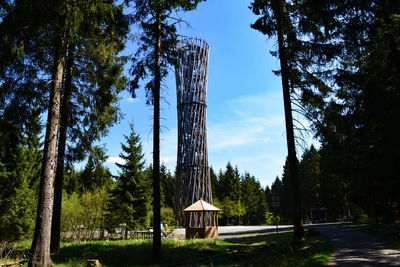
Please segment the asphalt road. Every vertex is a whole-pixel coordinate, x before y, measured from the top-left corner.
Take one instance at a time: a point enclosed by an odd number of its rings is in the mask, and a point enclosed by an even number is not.
[[[390,266],[400,266],[400,250],[393,249],[388,243],[378,238],[353,229],[353,227],[344,225],[340,227],[334,226],[316,226],[315,229],[320,231],[324,235],[330,238],[334,251],[329,266],[338,266],[342,267],[353,266],[371,267]]]
[[[334,252],[329,265],[342,267],[353,266],[370,267],[393,266],[400,266],[400,250],[392,249],[388,243],[375,237],[353,229],[351,225],[341,225],[337,223],[332,223],[328,224],[321,224],[305,225],[305,229],[311,229],[319,231],[323,235],[328,236],[331,240]],[[276,233],[276,226],[221,226],[219,229],[219,239],[231,239],[256,236]],[[290,231],[294,228],[290,225],[278,227],[279,232]]]

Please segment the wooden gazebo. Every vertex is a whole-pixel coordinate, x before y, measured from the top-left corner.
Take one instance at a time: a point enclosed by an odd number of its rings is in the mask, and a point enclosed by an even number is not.
[[[188,207],[184,211],[185,217],[186,239],[199,238],[209,238],[214,239],[218,237],[218,213],[220,209],[200,199],[200,200]]]

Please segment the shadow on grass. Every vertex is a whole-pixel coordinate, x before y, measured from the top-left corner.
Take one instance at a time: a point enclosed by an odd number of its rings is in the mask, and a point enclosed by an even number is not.
[[[290,246],[292,233],[284,233],[286,234],[272,235],[252,236],[244,238],[231,240],[192,240],[188,241],[178,240],[169,240],[163,241],[162,254],[164,259],[160,262],[153,261],[151,255],[152,249],[151,240],[98,241],[74,243],[63,243],[60,255],[52,257],[54,263],[60,266],[85,266],[87,259],[94,258],[99,260],[103,266],[251,266],[324,266],[328,261],[330,254],[328,242],[321,237],[312,238],[305,241],[298,247],[294,248]]]
[[[221,253],[223,254],[235,250],[232,248],[241,248],[241,244],[233,244],[225,242],[212,240],[207,241],[203,240],[183,241],[179,240],[171,241],[163,241],[162,252],[163,262],[155,262],[152,258],[152,245],[150,240],[127,240],[125,241],[100,241],[73,243],[64,243],[61,249],[60,255],[52,257],[54,263],[60,266],[81,266],[85,265],[87,259],[98,259],[103,266],[139,266],[160,265],[164,266],[169,265],[185,265],[193,263],[203,259],[207,259]]]

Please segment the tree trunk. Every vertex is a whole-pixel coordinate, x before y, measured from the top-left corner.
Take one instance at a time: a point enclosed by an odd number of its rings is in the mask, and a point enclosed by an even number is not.
[[[276,0],[275,11],[274,11],[277,24],[278,47],[281,69],[282,84],[284,103],[286,130],[288,152],[289,168],[291,183],[293,213],[294,235],[294,241],[296,242],[301,240],[304,235],[304,231],[302,221],[300,193],[299,187],[300,188],[298,172],[298,165],[297,161],[294,137],[293,122],[291,104],[289,84],[289,72],[287,59],[286,48],[284,37],[282,20],[284,12],[282,0]]]
[[[153,174],[153,225],[154,229],[153,236],[153,257],[158,260],[161,259],[161,231],[160,226],[161,222],[160,207],[160,148],[159,150],[160,140],[159,136],[160,130],[160,92],[161,78],[160,74],[161,64],[161,14],[159,10],[157,10],[156,19],[156,32],[155,57],[155,81],[153,95],[154,114],[153,139],[153,167],[154,165]]]
[[[65,48],[64,35],[60,33],[56,43],[50,95],[48,114],[44,147],[41,177],[40,183],[38,204],[35,231],[30,253],[30,257],[28,266],[40,266],[45,267],[54,265],[51,260],[50,255],[50,245],[51,223],[53,203],[54,185],[54,177],[56,161],[57,140],[60,115],[60,103],[64,68],[65,58]]]
[[[66,66],[66,76],[65,80],[63,98],[61,106],[61,117],[58,146],[57,161],[56,173],[54,187],[54,202],[52,218],[51,235],[51,243],[50,250],[52,254],[59,254],[60,248],[61,217],[62,201],[63,178],[64,174],[64,160],[66,144],[67,133],[68,123],[69,104],[72,87],[72,74],[74,58],[73,55],[73,48],[71,44],[69,48]]]

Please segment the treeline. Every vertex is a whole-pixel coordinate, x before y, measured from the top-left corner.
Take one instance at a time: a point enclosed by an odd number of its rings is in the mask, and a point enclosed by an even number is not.
[[[301,196],[301,208],[303,212],[302,218],[305,223],[311,223],[341,221],[346,216],[353,216],[354,220],[366,223],[368,218],[368,213],[364,206],[360,206],[361,201],[357,202],[350,189],[350,186],[346,180],[347,177],[342,177],[333,174],[339,167],[335,165],[326,163],[330,160],[325,153],[323,146],[317,150],[313,145],[304,151],[299,162],[299,173],[301,184],[300,190]],[[265,190],[268,204],[270,208],[270,212],[278,214],[279,218],[281,224],[292,224],[292,198],[290,182],[291,181],[288,169],[288,161],[286,160],[281,178],[277,177],[270,187],[268,185]],[[273,203],[274,201],[278,203],[277,207]]]
[[[336,157],[327,145],[323,145],[317,150],[313,145],[304,151],[299,162],[299,173],[301,184],[300,190],[301,194],[301,206],[303,214],[303,220],[305,223],[314,222],[340,221],[350,217],[355,221],[366,223],[393,223],[400,219],[398,205],[396,201],[388,202],[377,199],[376,196],[380,192],[378,187],[375,193],[370,195],[364,191],[360,191],[367,185],[363,182],[359,181],[357,176],[353,177],[348,174],[349,169],[343,172],[346,167],[342,161],[340,165],[332,159]],[[292,198],[290,183],[291,181],[288,169],[288,161],[285,162],[281,179],[277,177],[271,186],[265,189],[268,204],[270,211],[279,215],[282,224],[292,224]],[[279,202],[279,207],[274,209],[273,200]],[[391,195],[386,195],[386,199],[391,199]]]
[[[313,186],[320,185],[320,197],[315,205],[325,205],[329,208],[328,215],[333,219],[346,214],[353,204],[360,208],[368,217],[370,223],[394,223],[400,221],[400,176],[398,168],[400,164],[400,141],[399,137],[400,105],[400,2],[383,0],[347,1],[296,1],[276,0],[272,1],[254,0],[250,8],[258,17],[251,27],[270,37],[278,38],[278,50],[271,53],[280,59],[281,69],[275,73],[280,75],[290,93],[293,110],[301,113],[311,122],[313,133],[320,142],[322,147],[318,150],[320,174]],[[289,169],[296,169],[296,161],[293,156],[289,161]],[[299,173],[300,180],[306,185],[310,177]],[[282,183],[289,183],[290,179],[285,173],[283,179]],[[308,192],[303,187],[303,196],[308,197]],[[303,213],[308,212],[309,207],[305,207],[303,202]],[[296,129],[301,128],[301,124],[297,123]]]
[[[268,208],[265,192],[258,180],[247,172],[241,175],[237,166],[234,169],[229,161],[226,166],[225,170],[219,170],[217,175],[213,169],[214,168],[210,168],[210,177],[211,181],[214,205],[221,209],[219,216],[219,225],[256,225],[265,224]]]
[[[103,166],[107,158],[104,148],[98,147],[93,148],[89,154],[86,164],[82,170],[76,170],[72,164],[67,164],[64,174],[61,223],[62,232],[76,232],[80,226],[91,230],[106,229],[110,231],[123,225],[125,229],[145,229],[150,226],[152,213],[151,208],[151,197],[152,165],[145,167],[144,156],[139,138],[131,127],[132,131],[129,136],[125,136],[126,143],[122,144],[122,152],[120,156],[125,162],[117,165],[120,171],[118,175],[113,176],[108,168]],[[41,147],[39,131],[25,144],[16,143],[15,147],[11,146],[12,135],[2,139],[2,156],[0,178],[2,193],[0,197],[0,241],[12,241],[32,238],[34,227],[39,186]],[[174,220],[172,211],[175,188],[175,178],[163,164],[160,171],[161,175],[161,192],[162,214],[165,223],[174,224]],[[14,171],[8,171],[9,167]],[[7,141],[7,145],[3,144]]]
[[[119,170],[118,175],[113,176],[108,168],[103,167],[107,157],[103,147],[95,147],[90,151],[86,164],[83,169],[77,171],[71,163],[67,163],[64,173],[61,224],[61,231],[76,234],[83,229],[90,232],[100,229],[106,229],[111,233],[115,228],[132,229],[145,229],[152,225],[152,218],[151,201],[152,189],[151,185],[153,169],[151,165],[145,166],[144,155],[139,137],[131,125],[131,133],[125,137],[120,156],[124,163],[117,163]],[[15,147],[2,144],[2,170],[0,178],[2,189],[0,200],[0,208],[1,224],[0,239],[10,241],[21,240],[32,236],[34,227],[36,203],[40,173],[40,160],[41,154],[40,131],[36,131],[36,137],[32,130],[24,145],[16,143]],[[258,181],[248,173],[240,174],[238,168],[228,163],[225,170],[220,170],[218,174],[210,167],[210,172],[214,200],[214,204],[221,209],[220,220],[221,225],[235,225],[244,224],[253,225],[265,223],[268,208],[266,195],[264,190]],[[175,176],[162,164],[160,170],[161,200],[161,212],[162,222],[172,226],[176,224],[173,214],[175,187]],[[1,141],[11,140],[13,136],[11,135]],[[4,166],[15,169],[9,172]]]

